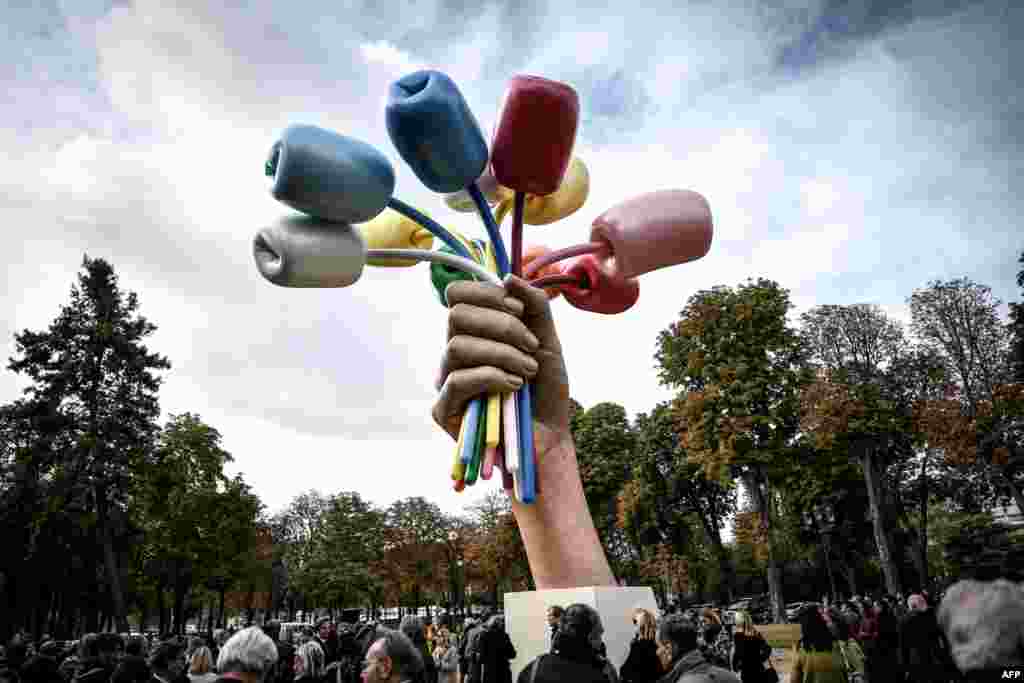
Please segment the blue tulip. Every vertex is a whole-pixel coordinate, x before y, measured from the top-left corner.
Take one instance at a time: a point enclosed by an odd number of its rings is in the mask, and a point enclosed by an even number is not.
[[[383,211],[395,190],[395,174],[391,163],[380,151],[367,143],[310,125],[291,125],[283,132],[280,140],[274,144],[266,166],[266,174],[273,177],[272,195],[281,202],[311,216],[325,220],[351,224],[369,221]]]
[[[480,177],[488,163],[487,143],[479,125],[454,82],[446,74],[436,71],[427,70],[411,73],[391,84],[386,109],[386,125],[393,144],[424,185],[437,193],[452,193],[466,188]]]

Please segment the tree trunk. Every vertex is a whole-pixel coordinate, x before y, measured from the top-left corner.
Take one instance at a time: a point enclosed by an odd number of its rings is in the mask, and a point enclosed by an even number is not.
[[[926,449],[924,455],[921,471],[921,475],[920,512],[921,521],[920,528],[920,563],[923,572],[921,584],[923,588],[928,585],[930,581],[927,555],[928,543],[928,502],[929,496],[928,479],[926,473],[927,465],[930,459],[930,450]]]
[[[167,632],[166,612],[164,591],[165,585],[164,581],[161,580],[157,588],[157,601],[159,616],[159,633],[162,638]]]
[[[875,467],[874,449],[870,447],[864,447],[859,459],[863,470],[868,495],[874,535],[887,590],[890,594],[896,595],[902,592],[899,573],[892,555],[891,545],[882,510],[882,497],[881,482]]]
[[[96,498],[97,520],[101,537],[102,550],[109,583],[109,588],[112,601],[113,616],[117,632],[128,632],[128,627],[125,602],[121,584],[121,579],[114,550],[112,532],[108,515],[106,492],[98,485],[94,490]],[[93,451],[93,458],[97,457],[95,445]]]
[[[219,598],[218,627],[222,629],[225,627],[225,602],[226,586],[220,587]]]
[[[770,499],[770,491],[767,479],[759,468],[748,476],[748,488],[752,496],[756,509],[760,513],[762,528],[765,534],[767,550],[767,577],[773,612],[774,623],[786,624],[784,596],[782,588],[781,572],[775,557]]]

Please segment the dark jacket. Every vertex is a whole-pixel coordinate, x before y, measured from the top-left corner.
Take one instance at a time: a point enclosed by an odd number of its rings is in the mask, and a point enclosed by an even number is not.
[[[910,612],[901,624],[899,643],[899,659],[901,667],[909,681],[925,681],[939,683],[958,679],[959,673],[954,663],[945,637],[938,624],[934,611],[930,608],[924,611]]]
[[[465,631],[459,644],[459,650],[460,670],[464,681],[471,680],[474,667],[474,663],[472,660],[472,649],[475,645],[474,641],[483,628],[483,625],[475,625]]]
[[[146,683],[149,679],[151,675],[151,670],[145,657],[134,655],[127,655],[118,664],[111,679],[112,683]]]
[[[627,657],[619,672],[622,683],[654,683],[662,676],[661,664],[657,654],[657,647],[654,640],[647,640],[633,637]]]
[[[109,683],[114,672],[113,664],[97,658],[86,658],[82,663],[77,673],[73,679],[74,683]]]
[[[588,662],[551,653],[542,655],[528,664],[519,674],[517,683],[608,683],[608,680],[596,659]]]
[[[694,650],[678,659],[668,673],[660,679],[660,683],[741,683],[740,678],[735,674],[725,669],[714,666],[707,661],[699,649]]]
[[[758,683],[764,674],[764,663],[771,654],[772,648],[761,635],[751,636],[736,632],[733,639],[734,649],[731,665],[734,672],[738,672],[743,683]]]
[[[504,629],[496,627],[482,630],[478,643],[481,672],[481,679],[483,683],[511,683],[512,679],[510,661],[515,658],[517,654],[509,636]]]

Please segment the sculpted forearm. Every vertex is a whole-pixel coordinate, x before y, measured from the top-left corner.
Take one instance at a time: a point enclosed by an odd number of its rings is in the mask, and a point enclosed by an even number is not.
[[[612,586],[617,585],[587,506],[578,469],[575,450],[571,440],[566,440],[544,454],[539,465],[540,491],[534,504],[513,503],[513,509],[527,553],[537,590],[591,586]]]

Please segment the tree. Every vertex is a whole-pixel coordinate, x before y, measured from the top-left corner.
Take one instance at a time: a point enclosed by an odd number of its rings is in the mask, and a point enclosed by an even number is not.
[[[781,575],[774,556],[772,524],[772,483],[788,465],[799,422],[799,393],[806,379],[802,366],[804,352],[797,333],[787,325],[786,317],[791,306],[788,292],[773,281],[758,279],[733,288],[721,286],[692,295],[680,316],[680,320],[659,334],[656,356],[661,383],[681,392],[675,403],[682,443],[692,461],[701,465],[709,479],[725,482],[737,476],[747,485],[767,536],[769,585],[776,622],[785,622]]]
[[[134,465],[149,454],[157,429],[156,418],[159,413],[157,393],[161,380],[154,372],[170,368],[168,360],[149,351],[142,342],[157,328],[137,313],[139,306],[136,294],[121,292],[112,266],[103,260],[85,257],[77,285],[72,288],[69,302],[45,332],[24,331],[15,335],[16,353],[7,368],[28,377],[32,384],[23,393],[36,410],[61,423],[60,431],[69,449],[61,453],[60,476],[63,486],[54,494],[63,495],[77,489],[87,494],[86,507],[95,512],[98,544],[102,551],[115,621],[119,630],[127,630],[126,607],[115,542],[116,521],[123,517]]]
[[[1011,324],[1010,328],[1012,342],[1010,362],[1015,383],[1024,383],[1024,296],[1019,303],[1009,303]],[[1024,250],[1017,261],[1022,266],[1017,275],[1016,282],[1024,295]]]
[[[180,415],[171,415],[159,436],[154,456],[138,469],[133,492],[133,511],[146,533],[147,557],[158,569],[152,572],[161,593],[164,585],[169,585],[173,593],[173,620],[177,633],[184,633],[185,598],[194,584],[202,584],[217,567],[217,561],[223,539],[214,534],[216,518],[223,515],[221,492],[229,481],[222,468],[234,459],[220,447],[220,432],[203,422],[199,416],[187,413]]]
[[[393,578],[403,594],[409,598],[415,609],[422,604],[423,588],[436,583],[437,564],[443,554],[443,546],[448,530],[445,518],[438,506],[421,497],[410,497],[393,503],[386,510],[386,524],[385,539],[389,561],[395,572]]]
[[[876,545],[887,589],[892,595],[901,592],[901,580],[893,539],[895,520],[886,503],[891,495],[885,475],[887,467],[907,452],[908,441],[902,439],[909,429],[909,411],[898,401],[897,386],[890,372],[907,348],[900,326],[887,318],[876,305],[859,304],[848,306],[818,306],[802,316],[802,336],[811,352],[818,379],[807,387],[803,395],[802,427],[818,450],[846,454],[860,464],[867,489]]]
[[[663,544],[679,557],[688,556],[687,550],[695,546],[690,543],[688,517],[693,515],[718,565],[721,580],[718,587],[719,601],[732,602],[734,575],[728,550],[722,542],[721,529],[727,516],[736,510],[735,488],[707,478],[700,464],[691,461],[680,441],[671,404],[661,402],[648,414],[640,413],[635,420],[636,447],[633,459],[632,480],[620,496],[620,528],[633,530],[634,543],[639,547]],[[687,559],[692,566],[697,558],[691,555]]]
[[[1021,442],[1021,423],[1024,418],[1024,385],[1012,382],[1010,329],[999,318],[1000,301],[992,296],[991,289],[965,278],[948,281],[933,281],[926,287],[915,291],[909,299],[914,330],[920,339],[943,357],[955,382],[955,389],[945,401],[931,403],[931,419],[926,419],[931,440],[956,461],[973,463],[1010,495],[1024,513],[1024,494],[1021,476],[1024,463],[1024,446]]]
[[[630,477],[632,456],[635,449],[635,439],[624,407],[606,401],[574,415],[571,424],[584,491],[596,528],[616,575],[621,575],[624,565],[634,553],[616,525],[618,495]]]

